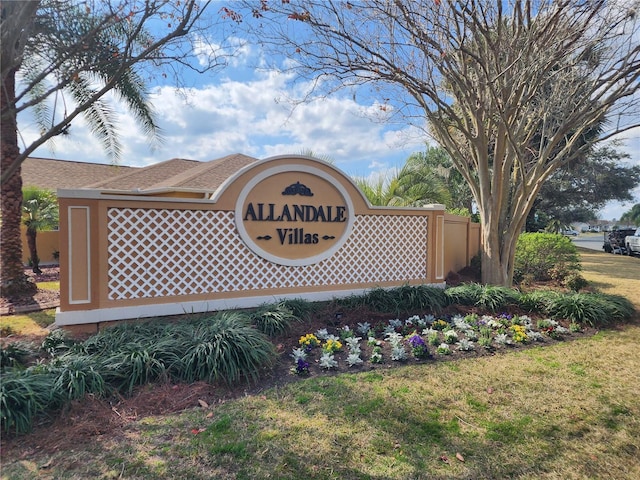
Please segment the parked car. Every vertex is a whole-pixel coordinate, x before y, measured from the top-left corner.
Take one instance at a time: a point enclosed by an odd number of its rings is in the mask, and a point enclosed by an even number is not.
[[[631,234],[625,237],[626,252],[628,256],[629,255],[640,254],[640,227],[638,227],[634,234]]]
[[[562,231],[563,235],[574,236],[576,236],[580,233],[578,231],[571,229],[567,229]]]

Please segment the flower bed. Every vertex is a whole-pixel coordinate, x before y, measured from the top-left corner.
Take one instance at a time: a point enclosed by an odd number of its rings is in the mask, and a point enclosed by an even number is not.
[[[404,320],[394,319],[372,325],[367,322],[359,322],[354,325],[319,329],[301,336],[296,347],[289,353],[292,361],[291,373],[302,376],[348,368],[374,367],[383,364],[432,361],[447,355],[466,355],[494,353],[498,350],[561,339],[581,332],[581,327],[574,323],[564,326],[560,322],[549,319],[535,320],[526,315],[480,315],[474,313],[464,316],[459,314],[451,316],[415,315]]]

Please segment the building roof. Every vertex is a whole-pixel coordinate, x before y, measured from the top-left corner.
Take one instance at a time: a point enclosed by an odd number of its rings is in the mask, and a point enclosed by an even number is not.
[[[55,190],[59,188],[70,189],[80,188],[96,182],[119,176],[137,168],[116,165],[52,159],[33,157],[27,157],[21,166],[23,185]]]
[[[33,185],[44,188],[116,190],[120,193],[127,191],[147,192],[162,190],[193,190],[207,192],[213,192],[229,178],[244,167],[258,160],[255,158],[238,153],[218,159],[205,162],[176,158],[140,168],[95,164],[80,162],[34,158],[29,158],[23,165],[23,185]]]
[[[125,190],[148,189],[157,183],[164,181],[194,167],[201,165],[201,162],[194,160],[175,158],[170,160],[164,161],[141,168],[126,172],[118,176],[99,181],[86,185],[88,188],[103,189]]]
[[[237,153],[219,159],[201,163],[197,166],[185,171],[182,173],[167,179],[152,186],[150,189],[171,188],[185,188],[194,189],[215,190],[226,180],[238,171],[248,165],[256,161],[258,159]]]
[[[214,191],[226,180],[238,171],[258,159],[237,153],[219,159],[204,162],[182,159],[174,159],[152,165],[100,182],[88,186],[88,187],[103,190],[117,190],[121,192],[127,190],[148,191],[174,189],[181,190],[201,190],[210,192]]]

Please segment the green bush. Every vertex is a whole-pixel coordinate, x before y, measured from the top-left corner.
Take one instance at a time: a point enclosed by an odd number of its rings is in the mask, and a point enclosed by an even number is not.
[[[251,321],[256,327],[256,328],[269,337],[273,337],[285,333],[290,327],[292,322],[301,320],[282,302],[277,304],[267,304],[262,306],[258,309],[250,314]]]
[[[524,310],[532,313],[541,312],[545,314],[549,311],[549,306],[562,294],[554,290],[538,289],[520,295],[518,305]]]
[[[0,387],[0,422],[3,433],[13,430],[17,433],[25,433],[31,429],[33,418],[47,409],[53,404],[59,403],[54,399],[53,376],[45,374],[34,374],[28,370],[19,371],[15,370],[8,370],[4,373]]]
[[[476,283],[469,283],[445,290],[445,294],[449,299],[449,303],[453,304],[455,303],[470,306],[476,306],[494,312],[504,309],[507,305],[516,304],[519,300],[520,294],[517,290],[506,287],[487,285],[483,285]]]
[[[35,350],[32,345],[21,341],[13,342],[5,346],[0,347],[0,371],[4,371],[8,367],[14,367],[23,366],[28,357],[34,354]]]
[[[587,287],[590,283],[583,277],[578,273],[571,273],[565,277],[562,283],[568,288],[576,292],[578,292],[583,289]]]
[[[370,290],[362,295],[349,297],[337,300],[338,305],[348,309],[353,309],[361,307],[365,307],[371,310],[383,313],[398,314],[406,312],[424,310],[430,310],[437,313],[449,304],[448,299],[444,293],[444,289],[425,285],[407,285],[399,287],[387,289],[378,287]]]
[[[562,319],[566,319],[576,323],[586,323],[594,327],[605,325],[612,322],[628,320],[633,314],[635,310],[632,303],[626,298],[621,296],[596,293],[573,293],[571,294],[559,295],[546,306],[546,313],[554,318]]]
[[[90,393],[100,396],[105,395],[107,388],[103,377],[93,358],[71,355],[72,356],[58,358],[50,366],[49,371],[52,375],[53,380],[52,385],[54,392],[54,397],[64,403],[68,401],[81,398]]]
[[[528,277],[536,281],[543,281],[554,280],[561,281],[571,274],[578,272],[581,268],[576,247],[568,238],[562,235],[549,233],[524,233],[519,236],[516,249],[514,269],[514,281],[519,282]]]
[[[247,317],[235,312],[223,312],[210,318],[208,322],[204,322],[195,329],[191,342],[181,360],[184,366],[184,380],[189,381],[203,380],[210,381],[216,381],[221,380],[229,384],[234,383],[242,379],[249,380],[255,380],[264,368],[271,365],[275,359],[275,350],[273,345],[266,336],[251,325]]]
[[[69,338],[65,330],[61,329],[57,329],[50,332],[43,341],[41,346],[43,350],[52,356],[56,356],[66,352],[73,347],[76,342],[73,339]]]

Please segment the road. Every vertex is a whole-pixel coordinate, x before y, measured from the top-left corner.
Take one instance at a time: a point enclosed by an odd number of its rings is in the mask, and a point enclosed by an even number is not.
[[[586,234],[581,234],[574,237],[570,237],[573,242],[576,246],[585,248],[593,250],[603,251],[604,237],[604,233],[588,233]]]

